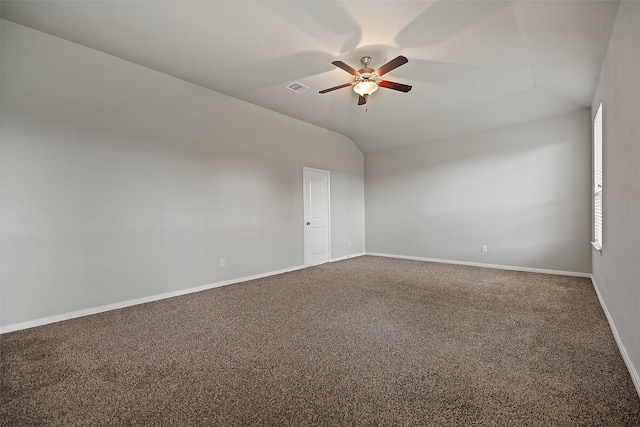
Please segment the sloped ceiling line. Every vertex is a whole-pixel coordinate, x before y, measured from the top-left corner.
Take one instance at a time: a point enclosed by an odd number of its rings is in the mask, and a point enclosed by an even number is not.
[[[90,47],[225,94],[348,136],[366,153],[425,143],[458,135],[560,114],[590,105],[618,9],[619,1],[467,1],[447,0],[403,2],[391,1],[334,1],[150,2],[128,1],[111,2],[19,0],[2,2],[2,18]],[[338,59],[356,67],[362,55],[371,56],[377,66],[400,54],[409,57],[409,63],[391,72],[388,79],[413,85],[413,90],[406,94],[386,89],[375,92],[365,108],[356,106],[356,95],[347,89],[321,95],[317,91],[346,82],[349,76],[329,63]],[[299,94],[288,91],[285,86],[295,80],[312,88]]]

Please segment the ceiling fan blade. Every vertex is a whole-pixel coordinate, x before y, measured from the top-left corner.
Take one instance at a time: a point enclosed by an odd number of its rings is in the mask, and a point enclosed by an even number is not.
[[[387,81],[378,81],[378,86],[395,90],[403,92],[409,92],[412,88],[412,86],[393,82]]]
[[[375,71],[375,75],[381,76],[404,64],[408,62],[407,58],[403,56],[399,56],[385,64]]]
[[[330,88],[318,92],[321,94],[323,94],[332,91],[342,88],[350,86],[352,86],[352,83],[348,83]]]
[[[366,104],[368,97],[368,95],[363,96],[361,95],[360,94],[358,101],[358,105],[362,105]]]
[[[332,64],[355,76],[359,76],[360,74],[359,72],[351,67],[345,63],[341,61],[333,61]]]

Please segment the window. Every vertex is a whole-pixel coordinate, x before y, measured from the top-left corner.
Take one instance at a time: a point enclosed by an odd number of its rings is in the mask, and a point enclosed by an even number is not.
[[[602,237],[603,213],[602,211],[603,205],[602,166],[603,162],[603,154],[602,145],[603,139],[602,116],[602,111],[603,107],[601,102],[597,108],[593,123],[593,141],[594,147],[593,151],[594,155],[594,170],[593,174],[594,188],[594,239],[593,246],[598,250],[602,249]]]

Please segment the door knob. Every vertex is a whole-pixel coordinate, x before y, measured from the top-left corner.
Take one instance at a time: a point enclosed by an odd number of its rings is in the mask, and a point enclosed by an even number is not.
[[[307,222],[306,225],[311,225],[311,222]]]

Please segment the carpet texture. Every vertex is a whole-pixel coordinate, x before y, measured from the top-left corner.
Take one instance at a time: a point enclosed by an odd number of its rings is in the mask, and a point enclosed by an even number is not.
[[[640,402],[589,279],[365,256],[188,295],[2,335],[0,343],[2,380],[0,422],[3,426],[41,425],[116,426],[124,425],[291,426],[471,426],[640,426]]]

